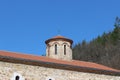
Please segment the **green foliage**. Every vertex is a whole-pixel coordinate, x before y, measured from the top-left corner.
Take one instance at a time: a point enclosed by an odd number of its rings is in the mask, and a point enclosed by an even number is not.
[[[120,18],[116,17],[116,18],[113,31],[107,33],[103,33],[103,35],[99,36],[95,39],[91,41],[88,43],[84,40],[83,39],[82,43],[80,43],[76,44],[73,48],[73,59],[87,61],[95,62],[98,63],[108,66],[115,68],[120,69]]]

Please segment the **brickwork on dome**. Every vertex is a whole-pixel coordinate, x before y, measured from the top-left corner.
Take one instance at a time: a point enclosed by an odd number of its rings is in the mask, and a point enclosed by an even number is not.
[[[39,66],[35,66],[23,64],[12,63],[4,62],[0,61],[0,80],[11,80],[12,77],[14,73],[18,73],[26,80],[50,80],[48,79],[55,80],[120,80],[120,76],[113,76],[100,74],[88,73],[82,72],[72,71],[59,69],[49,68]]]

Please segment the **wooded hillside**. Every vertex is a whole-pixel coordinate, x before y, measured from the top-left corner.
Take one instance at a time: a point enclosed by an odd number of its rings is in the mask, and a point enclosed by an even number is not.
[[[114,27],[113,31],[107,33],[103,33],[103,35],[99,36],[95,39],[91,40],[93,41],[87,42],[84,40],[80,43],[79,43],[74,46],[73,47],[73,59],[87,61],[93,62],[105,65],[113,68],[120,69],[120,19],[118,16],[115,21]]]

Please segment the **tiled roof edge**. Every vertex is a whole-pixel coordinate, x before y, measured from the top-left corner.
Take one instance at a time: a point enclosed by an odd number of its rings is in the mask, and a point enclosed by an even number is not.
[[[51,68],[61,69],[74,71],[83,72],[93,73],[100,74],[111,75],[116,76],[120,76],[120,72],[108,70],[104,70],[95,68],[84,67],[72,65],[64,64],[57,63],[51,62],[39,61],[41,60],[37,61],[39,60],[33,60],[27,59],[17,58],[6,56],[1,56],[0,54],[0,61],[9,62],[14,63],[27,64],[28,65],[39,66]]]

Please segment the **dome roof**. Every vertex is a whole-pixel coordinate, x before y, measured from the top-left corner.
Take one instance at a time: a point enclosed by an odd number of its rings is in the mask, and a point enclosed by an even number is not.
[[[60,39],[63,40],[70,42],[72,45],[73,41],[72,40],[62,36],[58,35],[57,36],[53,36],[55,37],[49,39],[45,41],[46,44],[51,41],[58,40]]]
[[[59,36],[55,36],[52,38],[65,38],[65,37],[58,35]]]

